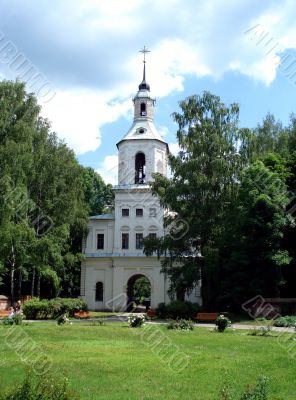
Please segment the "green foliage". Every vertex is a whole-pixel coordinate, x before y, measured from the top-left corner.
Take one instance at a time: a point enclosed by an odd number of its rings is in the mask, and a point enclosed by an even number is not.
[[[50,315],[49,301],[44,299],[42,300],[37,299],[39,298],[33,298],[33,299],[26,301],[23,306],[23,312],[25,315],[27,319],[46,319],[50,318],[51,314]]]
[[[181,112],[173,114],[174,120],[178,125],[177,138],[181,150],[177,156],[169,155],[169,162],[173,176],[170,180],[159,174],[154,174],[155,181],[151,184],[153,193],[159,197],[161,205],[173,211],[165,220],[168,233],[164,238],[157,241],[145,239],[144,243],[146,255],[150,255],[155,251],[160,255],[168,256],[161,259],[163,272],[169,274],[171,285],[171,294],[176,294],[178,300],[184,300],[185,294],[191,292],[200,279],[200,273],[203,263],[204,250],[220,233],[223,228],[223,217],[237,191],[239,174],[243,165],[247,163],[247,155],[245,149],[245,145],[249,132],[238,128],[239,107],[236,103],[228,106],[221,102],[220,98],[205,91],[201,96],[191,96],[180,103]],[[208,280],[204,274],[204,284]]]
[[[135,282],[133,286],[133,295],[139,299],[152,296],[151,295],[151,285],[148,279],[149,278],[143,277],[138,278]]]
[[[156,311],[157,315],[159,318],[163,318],[178,319],[178,318],[185,319],[193,319],[200,310],[201,309],[200,305],[196,303],[192,303],[188,301],[183,301],[175,300],[166,305],[164,303],[160,303],[157,308]]]
[[[232,386],[229,382],[229,378],[227,378],[223,384],[221,390],[220,388],[219,400],[236,400],[234,399],[241,400],[267,400],[271,399],[268,394],[269,391],[268,386],[268,379],[263,376],[259,377],[256,385],[252,387],[252,386],[247,387],[244,391],[240,396],[235,396],[233,393]]]
[[[26,318],[20,313],[16,313],[11,317],[7,317],[3,318],[2,323],[5,325],[21,325],[23,321]]]
[[[251,331],[250,335],[253,336],[271,336],[270,334],[272,330],[272,327],[269,325],[266,326],[256,327]]]
[[[14,324],[17,325],[21,325],[23,321],[25,318],[23,314],[21,313],[15,313],[12,318]]]
[[[58,374],[48,373],[47,371],[40,375],[35,376],[33,371],[28,371],[23,382],[19,385],[5,392],[0,394],[0,400],[76,400],[80,399],[69,387],[68,379]]]
[[[269,396],[268,395],[268,379],[265,377],[260,377],[256,386],[255,387],[246,389],[246,391],[241,395],[240,400],[268,400]]]
[[[13,322],[12,318],[6,317],[4,317],[1,322],[2,322],[3,326],[4,325],[10,326],[14,324],[14,320]]]
[[[25,92],[25,84],[20,82],[1,81],[0,86],[0,172],[0,282],[4,282],[4,292],[10,295],[13,301],[22,296],[22,285],[33,295],[45,297],[55,297],[61,288],[61,294],[71,296],[79,294],[80,265],[82,249],[82,239],[86,232],[88,211],[100,212],[104,210],[106,203],[112,203],[111,185],[105,185],[102,179],[93,169],[80,167],[72,150],[52,132],[49,122],[40,116],[40,108],[35,97]]]
[[[167,325],[167,329],[172,330],[178,330],[187,331],[195,329],[191,320],[182,319],[179,319],[175,320],[169,320]]]
[[[41,271],[41,276],[43,283],[47,285],[47,286],[51,286],[52,290],[51,289],[50,297],[56,297],[58,294],[60,287],[60,279],[57,274],[56,271],[52,270],[49,266]]]
[[[276,153],[283,157],[286,157],[289,151],[289,133],[287,129],[283,128],[281,121],[276,121],[274,116],[272,114],[268,113],[261,123],[253,130],[252,135],[250,147],[251,153],[250,155],[251,161],[255,161],[257,159],[265,156],[270,153]]]
[[[277,327],[295,327],[296,325],[296,316],[283,316],[278,318],[274,321],[273,325]]]
[[[156,311],[156,315],[161,319],[165,319],[167,317],[166,308],[166,304],[164,303],[159,303],[155,311]]]
[[[85,302],[81,299],[77,298],[55,298],[57,299],[52,299],[48,302],[53,318],[55,318],[59,315],[64,314],[70,315],[68,316],[73,317],[75,312],[81,311],[85,311],[87,310],[87,306]]]
[[[4,264],[0,259],[0,287],[5,284],[3,282],[3,277],[6,271]]]
[[[231,325],[231,321],[225,316],[223,315],[219,315],[216,320],[215,323],[216,326],[218,331],[220,332],[224,332],[227,327]]]
[[[162,205],[174,212],[165,218],[165,224],[168,234],[163,239],[144,239],[145,255],[158,254],[162,263],[162,271],[168,274],[171,283],[169,294],[183,301],[186,293],[190,293],[201,277],[202,270],[202,295],[205,308],[240,311],[242,303],[260,293],[266,297],[295,297],[296,262],[295,243],[295,212],[294,208],[296,188],[296,118],[292,114],[290,126],[284,127],[270,114],[253,130],[238,128],[238,109],[236,103],[226,107],[218,97],[206,92],[199,96],[192,96],[180,103],[181,111],[173,115],[178,125],[177,138],[181,150],[178,155],[168,157],[173,176],[170,180],[156,173],[155,180],[151,185],[153,193],[158,196]]]
[[[86,310],[87,308],[86,304],[83,300],[79,299],[55,298],[57,299],[45,300],[46,299],[40,300],[36,298],[25,302],[23,308],[23,312],[26,316],[27,319],[53,319],[57,318],[62,315],[66,314],[70,316],[70,317],[74,316],[74,313],[82,310]]]
[[[266,297],[279,297],[283,280],[282,270],[292,261],[288,252],[284,247],[283,237],[286,229],[293,225],[293,218],[286,211],[288,199],[286,186],[277,173],[270,171],[261,161],[257,161],[244,170],[236,202],[229,216],[227,235],[221,241],[221,248],[220,253],[222,257],[219,261],[221,266],[220,277],[220,299],[223,298],[223,309],[229,303],[238,304],[240,309],[242,303],[254,296],[260,294]]]
[[[112,209],[114,205],[114,195],[112,189],[112,185],[108,184],[106,185],[101,177],[94,169],[88,167],[83,169],[83,177],[84,193],[85,199],[89,207],[90,211],[90,215],[102,214],[102,213],[110,211],[110,207]]]

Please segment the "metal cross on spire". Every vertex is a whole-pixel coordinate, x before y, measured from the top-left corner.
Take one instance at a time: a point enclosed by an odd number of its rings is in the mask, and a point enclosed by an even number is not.
[[[146,57],[145,59],[146,54],[150,52],[146,47],[145,45],[144,48],[138,52],[144,53],[143,54],[144,57],[143,62],[146,63]]]
[[[143,49],[138,52],[141,52],[143,55],[143,78],[142,82],[139,86],[139,90],[146,90],[150,91],[150,87],[149,84],[146,83],[146,54],[150,52],[146,47],[145,45]]]

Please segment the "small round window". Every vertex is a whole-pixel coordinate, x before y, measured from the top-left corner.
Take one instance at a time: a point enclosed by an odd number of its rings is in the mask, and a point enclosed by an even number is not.
[[[145,128],[141,127],[137,129],[137,133],[140,134],[144,134],[146,130]]]

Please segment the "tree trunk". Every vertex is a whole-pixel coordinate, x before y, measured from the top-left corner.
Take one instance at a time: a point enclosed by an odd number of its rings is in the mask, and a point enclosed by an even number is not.
[[[17,300],[21,300],[22,294],[22,268],[19,269],[18,278],[18,285],[17,289],[18,287],[17,296]]]
[[[36,268],[37,267],[33,266],[32,276],[31,291],[31,296],[34,297],[35,291],[35,280],[36,272]]]
[[[11,282],[10,287],[11,285],[10,291],[11,301],[11,305],[13,306],[15,302],[14,287],[14,279],[15,269],[14,262],[11,267],[10,280]]]
[[[40,294],[41,278],[41,274],[39,271],[37,281],[37,297],[40,298]]]
[[[11,305],[14,306],[15,300],[14,280],[15,278],[15,258],[14,247],[12,244],[11,248],[12,256],[11,266],[10,279],[10,289],[11,301]]]

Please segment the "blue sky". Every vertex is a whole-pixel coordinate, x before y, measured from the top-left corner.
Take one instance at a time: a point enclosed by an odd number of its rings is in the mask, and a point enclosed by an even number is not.
[[[128,129],[132,121],[132,98],[142,77],[142,58],[139,51],[145,44],[151,51],[147,58],[147,79],[151,87],[151,93],[157,99],[155,118],[155,123],[174,152],[177,148],[175,135],[176,129],[170,114],[178,109],[178,102],[188,96],[207,90],[220,96],[225,103],[238,102],[240,106],[241,126],[255,127],[269,111],[284,123],[288,124],[290,112],[296,112],[296,30],[295,26],[296,2],[289,0],[276,1],[240,0],[129,0],[124,2],[119,0],[62,0],[0,0],[0,78],[13,80],[17,77],[26,80],[28,89],[37,93],[42,109],[42,114],[51,121],[52,129],[72,147],[83,165],[94,167],[108,182],[116,183],[117,148],[116,144]]]

